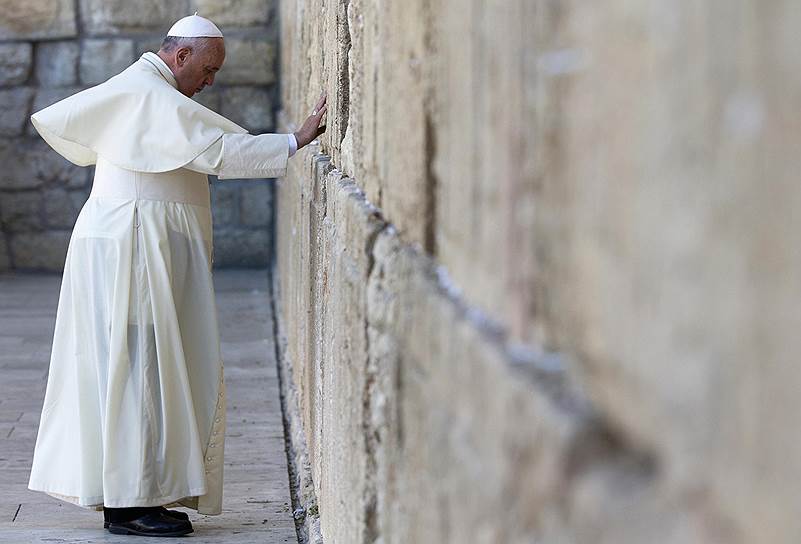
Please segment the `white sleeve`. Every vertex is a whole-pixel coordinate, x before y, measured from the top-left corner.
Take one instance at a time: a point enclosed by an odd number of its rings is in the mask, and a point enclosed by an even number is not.
[[[289,141],[289,152],[288,156],[290,157],[294,155],[296,153],[297,149],[297,142],[296,138],[293,133],[289,133],[288,135]]]
[[[283,177],[286,173],[287,162],[290,149],[290,140],[286,134],[262,134],[258,135],[226,133],[207,149],[184,167],[194,171],[217,175],[218,179],[265,178]]]

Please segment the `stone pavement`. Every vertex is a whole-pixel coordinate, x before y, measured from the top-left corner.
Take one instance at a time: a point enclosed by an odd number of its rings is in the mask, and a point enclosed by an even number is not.
[[[276,371],[267,272],[260,270],[214,270],[214,277],[227,388],[227,433],[226,437],[223,512],[218,516],[203,516],[187,508],[196,531],[187,537],[199,543],[297,543],[292,517],[281,412]],[[17,544],[38,542],[81,543],[142,541],[137,537],[113,535],[102,528],[102,513],[81,508],[26,488],[44,393],[61,275],[27,274],[0,274],[0,542]]]

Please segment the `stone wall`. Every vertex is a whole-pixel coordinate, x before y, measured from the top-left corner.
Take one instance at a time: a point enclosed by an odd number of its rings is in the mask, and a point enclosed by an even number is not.
[[[282,4],[282,88],[286,120],[305,118],[323,87],[329,91],[328,129],[319,146],[301,150],[277,192],[277,291],[281,322],[284,387],[301,487],[310,536],[331,543],[593,543],[793,543],[801,540],[801,440],[794,424],[801,407],[801,366],[797,364],[801,254],[796,227],[801,214],[798,48],[801,11],[793,0],[717,2],[535,1],[467,2],[456,0],[391,2],[299,0]]]
[[[194,96],[197,100],[255,133],[274,131],[279,95],[277,76],[278,16],[274,0],[171,0],[167,2],[141,0],[0,0],[0,165],[0,269],[62,271],[71,229],[91,189],[94,168],[78,168],[56,154],[36,133],[29,119],[31,113],[85,88],[101,83],[134,62],[145,51],[157,51],[163,36],[175,20],[196,11],[216,22],[226,36],[226,61],[213,86]],[[215,268],[229,266],[267,266],[272,256],[272,206],[274,180],[218,180],[211,175],[212,208],[214,221]]]

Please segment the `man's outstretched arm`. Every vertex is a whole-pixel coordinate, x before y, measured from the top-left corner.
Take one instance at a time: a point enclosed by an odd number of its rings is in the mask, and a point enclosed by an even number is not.
[[[217,175],[219,179],[264,178],[283,177],[286,172],[288,158],[301,148],[308,144],[325,131],[325,126],[318,126],[326,110],[326,95],[324,94],[318,102],[312,114],[305,121],[297,132],[290,134],[275,134],[271,133],[256,135],[232,133],[225,134],[185,167],[198,172]]]

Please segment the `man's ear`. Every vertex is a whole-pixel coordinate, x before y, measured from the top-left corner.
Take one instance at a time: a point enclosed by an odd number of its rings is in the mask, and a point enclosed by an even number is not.
[[[192,51],[188,48],[182,48],[177,51],[176,57],[176,62],[179,66],[183,66],[190,55]]]

